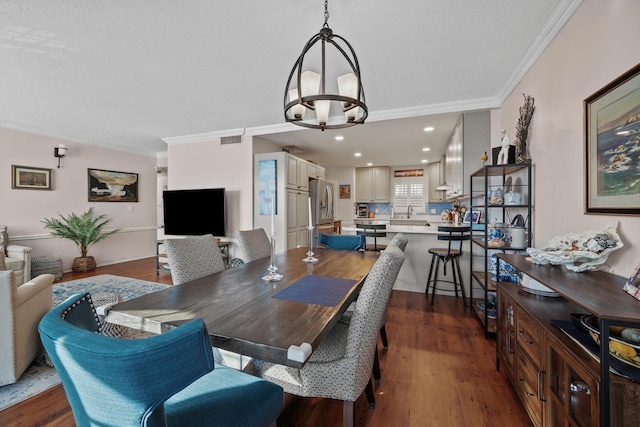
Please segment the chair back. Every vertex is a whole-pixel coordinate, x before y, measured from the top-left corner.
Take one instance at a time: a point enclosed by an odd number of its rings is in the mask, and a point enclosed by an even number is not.
[[[354,361],[355,378],[354,401],[364,389],[371,377],[378,334],[396,278],[405,258],[404,253],[398,248],[392,247],[383,251],[367,276],[356,302],[353,314],[348,329],[345,357]]]
[[[361,250],[365,250],[366,238],[364,235],[348,235],[328,234],[318,233],[318,244],[332,249]]]
[[[444,241],[448,241],[448,256],[452,255],[451,254],[452,250],[457,250],[462,256],[463,248],[462,242],[470,240],[470,226],[439,226],[438,231],[442,234],[438,234],[438,240]],[[452,242],[457,242],[456,248],[452,246]]]
[[[47,313],[40,322],[39,329],[42,342],[60,377],[78,427],[91,426],[166,426],[164,404],[167,399],[213,369],[214,364],[210,342],[206,328],[199,318],[163,334],[141,339],[123,339],[107,337],[98,333],[102,328],[89,293],[73,296]]]
[[[168,239],[163,242],[169,263],[173,284],[177,285],[209,275],[224,270],[225,266],[223,257],[214,237],[210,234],[201,236],[189,237],[182,239]]]
[[[243,259],[245,263],[258,259],[268,257],[271,255],[271,242],[266,232],[262,227],[257,229],[249,230],[240,230],[237,234],[238,239],[243,255]]]
[[[404,251],[408,242],[408,238],[402,233],[397,233],[392,239],[388,245],[387,244],[387,248],[389,245],[394,246],[394,245],[399,247],[402,251]]]

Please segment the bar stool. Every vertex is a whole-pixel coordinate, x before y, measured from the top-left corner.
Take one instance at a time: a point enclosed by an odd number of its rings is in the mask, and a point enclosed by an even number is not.
[[[361,229],[357,231],[357,235],[363,235],[367,237],[373,237],[374,241],[373,250],[376,251],[380,250],[384,250],[386,246],[377,244],[377,237],[386,237],[386,224],[382,223],[383,224],[356,223],[356,228]],[[367,250],[370,250],[370,247],[367,247]]]
[[[437,282],[444,282],[453,283],[453,290],[444,288],[444,291],[451,291],[455,292],[455,296],[458,297],[458,286],[461,292],[464,306],[467,309],[467,304],[463,282],[459,263],[459,259],[462,255],[462,242],[470,239],[470,226],[440,225],[437,230],[442,234],[438,234],[438,240],[448,241],[448,246],[445,248],[432,248],[428,250],[432,257],[425,294],[428,296],[430,288],[432,288],[431,301],[431,305],[433,305]],[[444,264],[444,276],[446,276],[447,263],[451,263],[451,267],[453,280],[449,280],[438,277],[440,262]],[[452,247],[452,242],[459,242],[457,249]],[[437,287],[438,291],[443,289]]]

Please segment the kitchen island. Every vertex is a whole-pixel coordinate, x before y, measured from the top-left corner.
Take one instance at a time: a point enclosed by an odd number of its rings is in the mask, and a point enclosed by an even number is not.
[[[394,219],[382,218],[365,220],[361,219],[355,219],[353,224],[342,225],[342,234],[356,234],[359,229],[354,222],[369,221],[374,224],[386,224],[386,237],[377,237],[377,244],[381,246],[387,245],[397,233],[403,233],[409,239],[405,252],[405,260],[397,278],[393,289],[416,292],[425,292],[431,258],[427,250],[437,247],[447,247],[448,242],[438,240],[438,228],[441,224],[440,217],[418,215],[414,218],[408,219]],[[466,294],[469,295],[470,278],[469,273],[470,269],[469,242],[465,240],[462,244],[463,255],[460,259],[460,266]],[[438,288],[453,289],[453,284],[438,284]],[[447,279],[452,280],[451,268],[447,268]],[[453,295],[453,293],[436,290],[436,294]],[[453,242],[453,247],[457,249],[457,243]],[[440,278],[444,269],[440,268]]]

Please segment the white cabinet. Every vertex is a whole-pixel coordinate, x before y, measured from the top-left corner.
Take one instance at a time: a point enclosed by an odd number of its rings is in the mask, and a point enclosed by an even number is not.
[[[274,222],[276,237],[276,252],[281,252],[299,246],[308,246],[308,191],[309,167],[317,173],[321,170],[324,177],[324,168],[284,152],[275,152],[273,153],[262,153],[254,155],[254,201],[253,228],[264,228],[269,234],[271,225],[270,204],[266,208],[268,202],[264,199],[270,199],[268,192],[270,187],[275,181],[276,189],[276,211]],[[275,166],[275,176],[270,177],[268,171]],[[260,164],[263,164],[263,177],[260,176]],[[263,211],[261,215],[261,204],[265,205]]]
[[[325,168],[314,163],[309,162],[308,165],[308,175],[309,179],[325,179]]]
[[[370,167],[368,168],[356,168],[356,194],[357,202],[362,202],[389,203],[389,167]]]
[[[308,193],[289,189],[287,192],[287,250],[299,246],[306,246],[308,238]]]
[[[289,154],[285,154],[286,166],[286,184],[287,188],[295,189],[304,191],[308,191],[308,183],[309,175],[308,168],[309,162]]]
[[[428,195],[430,201],[438,201],[443,193],[439,192],[437,188],[440,184],[440,162],[429,163],[428,168],[428,185],[429,191]]]

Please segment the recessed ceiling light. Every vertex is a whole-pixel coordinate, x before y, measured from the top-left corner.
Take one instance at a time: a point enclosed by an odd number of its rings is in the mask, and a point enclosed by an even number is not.
[[[434,130],[434,127],[432,126],[428,126],[430,127],[425,127],[424,130],[426,132],[430,132]]]
[[[428,163],[428,160],[426,159],[422,159],[421,162],[424,163]]]
[[[359,157],[363,155],[361,154],[363,153],[358,152],[354,153],[355,158],[356,157]]]
[[[338,135],[340,136],[335,136],[335,140],[338,141],[342,141],[344,140],[344,136],[342,136]]]
[[[368,165],[366,166],[371,166],[374,164],[370,162],[366,164]]]
[[[425,152],[430,151],[430,148],[429,147],[425,147],[421,149],[423,150],[421,151]]]

